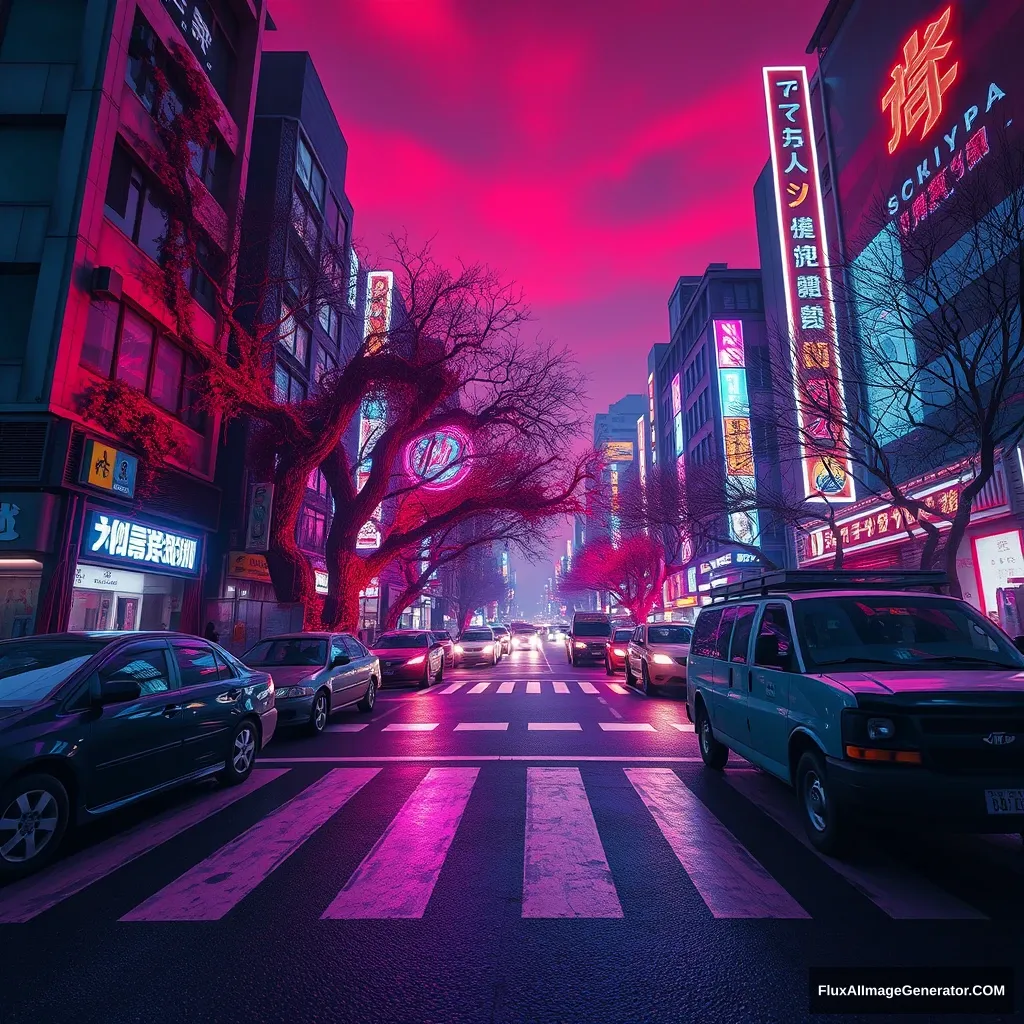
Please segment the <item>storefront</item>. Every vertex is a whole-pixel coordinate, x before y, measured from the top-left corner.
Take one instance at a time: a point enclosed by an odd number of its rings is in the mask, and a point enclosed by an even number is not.
[[[53,552],[61,502],[57,495],[44,492],[0,492],[0,640],[28,635],[34,632],[45,558]]]
[[[195,617],[189,606],[197,601],[204,556],[204,539],[202,533],[113,509],[91,506],[85,509],[77,563],[75,567],[68,629],[73,630],[196,630]]]

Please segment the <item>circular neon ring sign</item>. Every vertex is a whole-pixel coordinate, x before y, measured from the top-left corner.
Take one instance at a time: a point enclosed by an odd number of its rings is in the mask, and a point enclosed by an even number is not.
[[[468,436],[458,428],[447,428],[421,436],[409,444],[405,450],[406,466],[409,473],[420,480],[426,489],[442,489],[452,487],[463,479],[469,470],[468,458],[472,451]]]

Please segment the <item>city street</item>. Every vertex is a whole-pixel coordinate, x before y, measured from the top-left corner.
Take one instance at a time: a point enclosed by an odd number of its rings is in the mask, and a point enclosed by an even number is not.
[[[807,1018],[807,966],[1013,964],[1022,956],[1019,922],[1024,906],[1024,856],[1015,837],[927,840],[872,837],[852,864],[828,863],[803,843],[786,789],[735,759],[721,778],[703,769],[681,697],[643,697],[597,667],[570,669],[560,643],[538,652],[516,652],[494,668],[458,669],[427,690],[384,689],[372,713],[341,711],[318,740],[279,734],[246,784],[231,790],[208,786],[179,792],[80,834],[50,869],[0,890],[2,1022],[8,1024],[43,1020],[265,1022],[301,1021],[480,1022],[798,1021]]]

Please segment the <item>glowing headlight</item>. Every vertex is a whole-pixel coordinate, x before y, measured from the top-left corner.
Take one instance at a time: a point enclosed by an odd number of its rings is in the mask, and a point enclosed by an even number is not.
[[[586,644],[581,641],[576,641],[574,645],[576,649],[586,649]]]
[[[286,698],[292,698],[308,696],[312,696],[314,691],[311,687],[303,686],[293,686],[279,689],[276,694],[277,699]]]
[[[481,651],[485,654],[492,653],[494,645],[492,644],[486,644]]]
[[[413,665],[422,664],[425,660],[425,655],[420,655],[412,658],[407,661],[406,665]]]
[[[620,657],[624,657],[626,653],[625,650],[618,648],[613,648],[612,652],[615,656]]]
[[[455,644],[453,648],[454,653],[459,654],[464,653],[463,647],[459,644]]]
[[[673,664],[673,659],[666,655],[658,653],[653,655],[651,660],[656,664],[663,665],[669,665]]]

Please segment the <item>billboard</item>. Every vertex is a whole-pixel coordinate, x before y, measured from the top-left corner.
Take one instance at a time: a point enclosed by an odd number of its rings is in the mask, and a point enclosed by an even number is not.
[[[797,411],[802,482],[805,497],[812,501],[849,502],[856,499],[851,465],[848,455],[848,439],[843,423],[845,403],[836,331],[836,318],[812,113],[806,68],[796,67],[765,67],[763,71],[789,337],[793,355],[794,392]]]
[[[470,470],[471,446],[468,436],[460,429],[448,427],[424,435],[408,444],[405,454],[407,472],[419,480],[423,488],[430,490],[439,490],[453,487],[463,479]]]
[[[642,414],[637,421],[637,450],[639,475],[641,487],[646,486],[646,419]]]
[[[652,466],[657,464],[656,431],[655,383],[653,372],[648,379],[648,406],[650,426],[650,444],[651,462]]]
[[[633,460],[634,447],[632,441],[609,441],[604,443],[603,450],[605,459],[610,462],[629,462]]]
[[[713,325],[718,376],[726,476],[743,486],[744,490],[752,494],[757,486],[751,434],[750,413],[745,368],[745,357],[742,320],[714,320]],[[729,513],[729,529],[732,540],[746,544],[756,544],[759,536],[759,518],[756,510]]]

